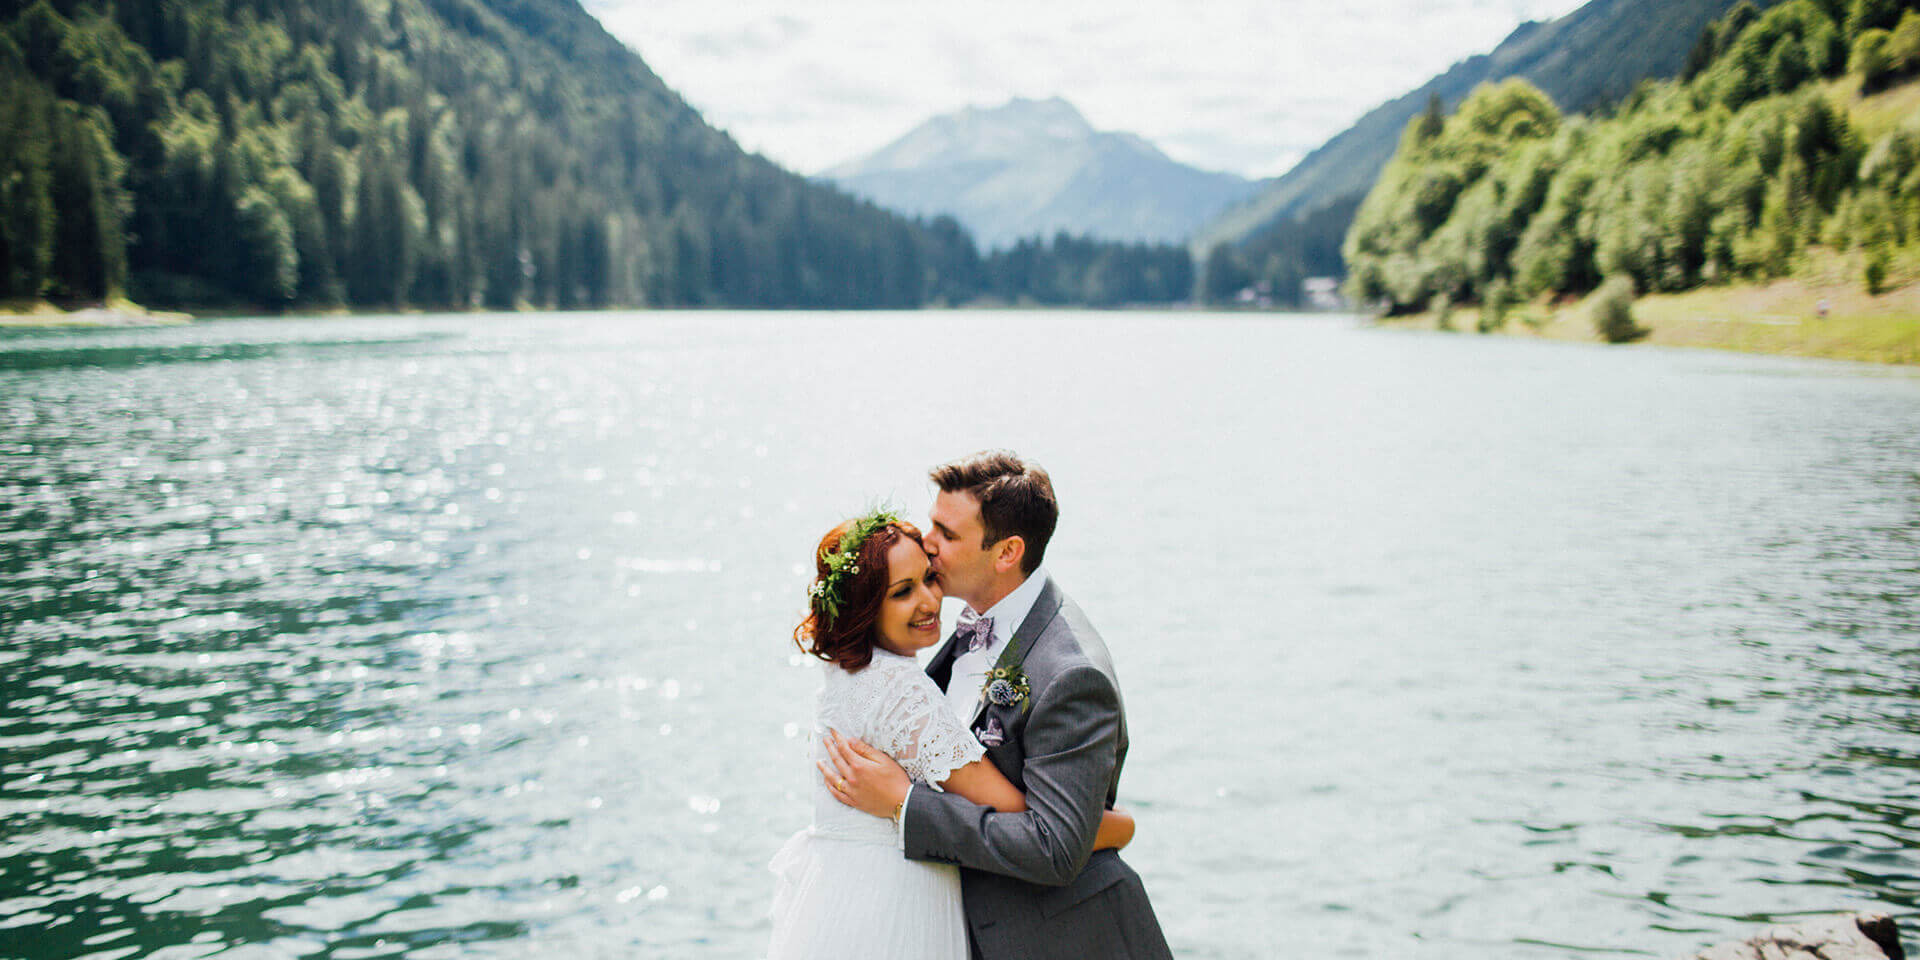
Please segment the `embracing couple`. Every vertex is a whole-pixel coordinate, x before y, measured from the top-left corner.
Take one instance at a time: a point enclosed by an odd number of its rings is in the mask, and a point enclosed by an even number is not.
[[[991,450],[939,466],[930,475],[938,490],[926,532],[883,510],[839,524],[818,544],[808,615],[794,635],[802,649],[827,663],[817,711],[813,824],[789,840],[772,860],[777,879],[769,960],[1001,960],[1005,958],[1165,958],[1171,956],[1140,880],[1116,853],[1134,834],[1131,817],[1111,809],[1128,743],[1122,703],[1108,650],[1078,607],[1040,566],[1059,511],[1045,470],[1010,453]],[[947,594],[967,602],[958,627],[921,672],[914,654],[939,643],[940,605]]]

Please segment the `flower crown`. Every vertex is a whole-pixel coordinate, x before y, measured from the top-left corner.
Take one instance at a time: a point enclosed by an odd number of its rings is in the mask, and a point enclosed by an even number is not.
[[[844,600],[844,589],[848,579],[860,572],[858,561],[860,548],[869,537],[886,526],[901,522],[899,516],[889,508],[881,507],[856,520],[835,546],[822,556],[827,573],[809,586],[808,593],[815,611],[827,620],[837,619]]]

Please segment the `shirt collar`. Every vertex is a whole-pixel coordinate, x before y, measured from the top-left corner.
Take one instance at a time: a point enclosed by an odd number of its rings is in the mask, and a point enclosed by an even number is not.
[[[996,650],[1005,644],[1030,613],[1047,579],[1047,574],[1043,567],[1037,569],[1010,593],[982,614],[993,619],[994,646]]]

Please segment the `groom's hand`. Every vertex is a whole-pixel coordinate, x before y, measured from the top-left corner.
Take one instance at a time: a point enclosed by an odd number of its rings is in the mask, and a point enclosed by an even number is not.
[[[817,764],[835,798],[845,804],[877,817],[891,819],[909,790],[910,778],[894,760],[857,739],[844,739],[830,729],[825,740],[829,761]]]

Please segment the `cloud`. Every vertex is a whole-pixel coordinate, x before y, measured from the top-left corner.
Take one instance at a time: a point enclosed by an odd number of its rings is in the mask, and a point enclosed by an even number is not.
[[[767,20],[715,30],[689,33],[682,43],[689,52],[702,56],[723,60],[773,54],[802,37],[808,29],[808,25],[799,19],[787,16],[780,16]]]
[[[1120,5],[1090,0],[955,0],[942,4],[901,3],[896,0],[814,0],[804,5],[763,0],[587,0],[588,8],[708,118],[748,147],[803,172],[813,172],[883,145],[932,115],[971,105],[996,105],[1013,96],[1062,96],[1080,108],[1097,127],[1141,134],[1184,162],[1253,175],[1273,175],[1380,103],[1403,94],[1464,57],[1490,50],[1522,20],[1557,17],[1580,5],[1578,0],[1211,0],[1203,4],[1157,0]]]

